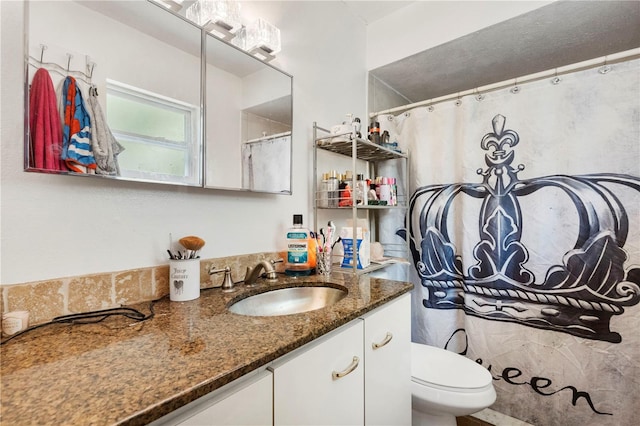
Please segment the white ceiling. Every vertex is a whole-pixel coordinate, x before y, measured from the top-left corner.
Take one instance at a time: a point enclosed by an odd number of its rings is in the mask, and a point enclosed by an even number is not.
[[[640,47],[640,1],[558,1],[551,4],[395,62],[370,71],[371,74],[397,91],[410,102],[418,102],[507,80]],[[377,13],[383,13],[383,5],[379,4],[379,12],[372,10],[366,19],[374,19]],[[392,8],[399,2],[381,2]]]
[[[342,0],[350,10],[352,14],[363,20],[365,24],[369,24],[415,2],[413,1],[402,1],[398,0],[386,1],[369,1],[347,0]]]

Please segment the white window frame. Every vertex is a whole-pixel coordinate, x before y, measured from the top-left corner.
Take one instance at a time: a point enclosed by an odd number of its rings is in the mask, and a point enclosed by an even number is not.
[[[124,177],[157,182],[165,182],[202,185],[202,145],[200,135],[200,110],[198,106],[193,105],[155,93],[113,80],[107,79],[106,88],[108,94],[128,99],[151,107],[166,109],[177,112],[183,115],[185,122],[185,143],[169,140],[165,138],[156,138],[145,135],[135,134],[118,130],[110,127],[114,137],[119,140],[130,140],[134,142],[185,151],[186,162],[184,176],[179,176],[149,171],[132,170],[121,168],[120,175]]]

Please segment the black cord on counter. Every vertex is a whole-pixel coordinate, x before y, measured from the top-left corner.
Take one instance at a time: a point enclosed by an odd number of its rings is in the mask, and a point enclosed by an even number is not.
[[[112,316],[122,316],[140,322],[153,318],[155,314],[154,309],[155,303],[162,299],[157,299],[150,302],[149,307],[150,313],[146,315],[136,309],[128,307],[120,307],[74,314],[59,316],[54,318],[49,322],[35,325],[10,336],[0,341],[0,346],[15,338],[27,332],[46,326],[56,324],[88,324],[99,323]]]

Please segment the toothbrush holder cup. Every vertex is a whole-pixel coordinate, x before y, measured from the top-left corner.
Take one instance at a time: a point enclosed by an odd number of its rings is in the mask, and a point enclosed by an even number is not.
[[[187,301],[196,299],[200,297],[200,259],[184,259],[182,260],[170,260],[169,267],[170,268],[169,275],[170,301]]]

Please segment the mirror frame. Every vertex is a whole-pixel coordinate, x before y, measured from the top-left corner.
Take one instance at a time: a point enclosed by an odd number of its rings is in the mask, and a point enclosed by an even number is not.
[[[290,92],[291,102],[290,106],[291,126],[290,160],[289,191],[267,191],[238,187],[212,186],[207,184],[206,179],[207,149],[207,139],[208,131],[206,121],[206,111],[207,107],[206,94],[206,69],[207,65],[206,48],[207,38],[210,34],[201,26],[189,20],[177,12],[164,7],[152,0],[140,0],[158,8],[171,15],[176,19],[181,19],[200,31],[200,111],[199,124],[200,166],[198,183],[170,182],[150,179],[125,177],[116,175],[89,174],[70,171],[55,171],[30,167],[31,135],[29,120],[30,75],[29,71],[30,41],[30,4],[32,0],[24,0],[24,7],[24,104],[24,143],[23,168],[24,172],[60,175],[90,177],[131,182],[153,183],[157,184],[218,190],[248,192],[282,195],[291,195],[293,183],[293,81],[292,75],[241,49],[228,41],[213,36],[209,37],[217,42],[222,43],[253,60],[278,72],[290,79]],[[238,143],[244,143],[241,139]]]

